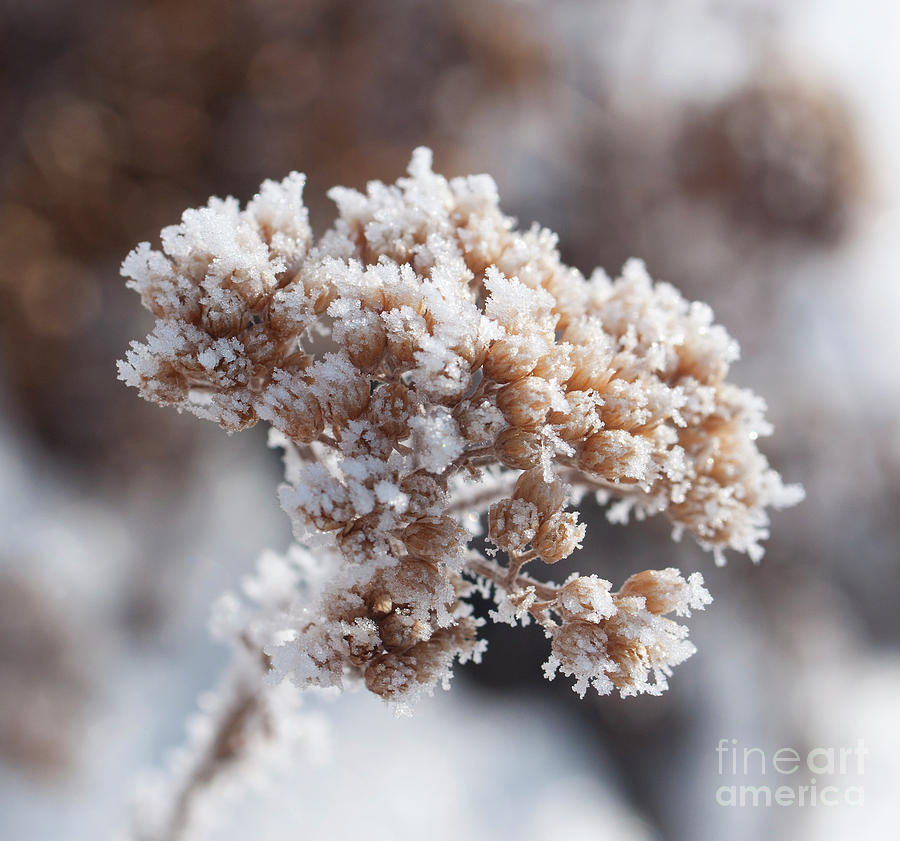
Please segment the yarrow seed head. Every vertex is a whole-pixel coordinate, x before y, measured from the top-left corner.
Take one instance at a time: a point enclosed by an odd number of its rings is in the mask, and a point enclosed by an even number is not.
[[[665,615],[686,615],[711,601],[698,572],[686,578],[671,568],[630,577],[617,594],[597,576],[574,576],[561,586],[524,575],[528,562],[558,563],[584,544],[587,529],[566,504],[589,490],[620,499],[611,515],[662,513],[719,557],[726,548],[759,558],[768,529],[767,509],[797,503],[803,491],[782,481],[757,448],[757,438],[770,432],[757,397],[725,380],[738,348],[704,305],[687,303],[671,285],[652,282],[642,263],[631,260],[615,281],[599,270],[588,278],[561,262],[553,233],[536,227],[524,232],[501,212],[495,183],[485,175],[448,180],[432,171],[430,150],[419,148],[397,184],[369,183],[366,193],[334,187],[337,220],[318,240],[313,236],[302,197],[304,176],[266,182],[243,210],[235,199],[213,199],[162,231],[160,251],[143,242],[123,261],[122,272],[157,320],[145,343],[133,342],[119,366],[120,377],[148,400],[194,413],[232,432],[266,421],[273,429],[271,441],[285,450],[286,480],[279,497],[293,524],[305,573],[281,578],[283,588],[246,630],[270,671],[303,686],[341,686],[353,680],[401,706],[449,680],[454,662],[479,659],[484,648],[468,599],[475,587],[493,589],[496,621],[538,621],[552,640],[546,673],[572,676],[577,691],[660,692],[672,668],[693,653],[684,628]],[[509,556],[505,565],[469,546],[471,515],[485,515],[491,551]]]

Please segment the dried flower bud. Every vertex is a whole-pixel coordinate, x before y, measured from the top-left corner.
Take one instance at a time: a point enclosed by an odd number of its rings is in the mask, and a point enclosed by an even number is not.
[[[476,654],[475,622],[467,617],[461,617],[457,624],[451,627],[438,629],[429,639],[418,643],[403,653],[388,653],[377,658],[370,663],[365,672],[365,682],[368,689],[386,699],[408,696],[417,686],[427,691],[440,679],[449,677],[450,667],[454,657],[464,661]]]
[[[378,623],[381,639],[385,648],[392,650],[404,650],[431,637],[433,630],[429,624],[397,610],[394,610]]]
[[[489,537],[496,546],[506,552],[515,553],[522,551],[535,537],[540,523],[538,508],[532,503],[523,499],[507,498],[499,501],[491,506],[489,512]]]
[[[567,486],[555,479],[550,482],[546,482],[542,468],[534,468],[521,474],[515,484],[514,497],[530,501],[537,507],[542,521],[556,513],[564,505],[568,492]]]
[[[539,377],[526,377],[502,388],[497,395],[497,405],[509,423],[515,427],[533,428],[543,424],[550,409],[554,388],[551,383]]]
[[[403,366],[408,366],[414,363],[416,354],[421,348],[421,341],[427,333],[427,324],[423,316],[425,309],[424,301],[418,300],[392,307],[390,301],[386,300],[385,309],[381,318],[388,321],[387,338],[389,356],[397,363]],[[391,297],[386,291],[386,299]]]
[[[410,590],[416,587],[419,594],[427,593],[430,600],[430,609],[434,609],[439,603],[451,611],[458,607],[458,600],[462,595],[470,592],[470,583],[464,581],[460,575],[450,569],[448,565],[407,557],[396,567],[398,583]],[[414,605],[416,602],[407,602]]]
[[[509,427],[497,436],[494,447],[498,458],[508,468],[526,470],[536,466],[540,460],[542,452],[542,436],[537,433],[516,427]]]
[[[600,694],[608,694],[613,686],[605,674],[613,665],[606,653],[607,635],[602,624],[578,620],[565,622],[554,632],[551,647],[551,657],[545,666],[545,674],[551,678],[558,668],[565,675],[576,677],[576,682],[573,688],[582,698],[589,685],[593,685]]]
[[[615,665],[608,672],[610,679],[623,696],[641,693],[659,694],[667,687],[666,678],[672,667],[684,661],[695,652],[695,648],[687,639],[687,628],[647,610],[643,605],[643,598],[616,595],[614,598],[618,611],[603,623],[608,636],[607,654]]]
[[[398,564],[378,571],[367,586],[364,598],[372,614],[389,612],[395,608],[409,609],[414,606],[441,604],[454,601],[455,594],[448,570],[436,562],[410,556],[405,556]]]
[[[261,418],[268,421],[293,441],[308,443],[317,439],[324,429],[324,415],[318,402],[309,386],[296,374],[276,368],[273,379],[260,396],[257,406],[257,412]]]
[[[567,411],[552,411],[547,419],[563,440],[572,442],[577,441],[582,441],[600,429],[602,425],[597,409],[598,398],[595,392],[575,390],[566,392],[568,407]]]
[[[647,570],[629,577],[620,590],[618,595],[626,597],[644,597],[646,610],[654,614],[663,615],[674,611],[679,616],[690,615],[690,609],[699,609],[711,602],[711,598],[703,586],[703,577],[698,573],[694,573],[685,580],[676,568],[667,568],[662,570]]]
[[[407,694],[416,681],[417,664],[416,655],[411,651],[404,653],[391,653],[380,655],[369,664],[365,672],[365,685],[368,690],[386,699]]]
[[[614,429],[601,431],[593,435],[585,442],[579,462],[582,469],[615,483],[627,483],[650,482],[654,477],[654,468],[652,456],[653,448],[649,440],[641,436],[632,434],[623,430]]]
[[[572,359],[572,346],[566,343],[552,345],[538,361],[531,373],[535,376],[554,382],[565,383],[573,376],[575,368]]]
[[[401,382],[381,384],[371,393],[365,417],[387,437],[396,441],[401,441],[409,435],[409,419],[414,407],[409,388]]]
[[[562,588],[557,600],[557,609],[564,621],[577,620],[589,622],[599,622],[615,613],[617,609],[610,592],[611,583],[595,575],[581,576],[576,575],[569,579]]]
[[[502,413],[490,400],[484,398],[475,402],[465,401],[461,402],[455,412],[461,434],[471,443],[477,445],[485,444],[493,440],[507,425]]]
[[[608,640],[607,654],[615,666],[606,671],[612,683],[623,695],[636,694],[634,688],[647,683],[647,677],[652,665],[650,651],[639,637],[625,636],[618,634],[613,634]]]
[[[578,516],[576,512],[558,512],[547,519],[543,522],[534,541],[534,546],[544,563],[553,564],[569,556],[580,546],[585,534],[586,528],[584,524],[578,524]]]
[[[615,369],[610,366],[613,356],[611,349],[607,341],[591,341],[586,344],[575,343],[570,353],[570,357],[573,368],[573,372],[567,381],[567,388],[574,390],[593,390],[602,393],[615,373]],[[568,329],[564,334],[564,338],[568,341],[572,341],[568,336]]]
[[[237,432],[253,427],[259,419],[254,406],[241,390],[230,390],[226,389],[214,395],[211,402],[219,418],[220,425],[229,432]]]
[[[450,517],[445,515],[440,517],[425,517],[410,524],[403,531],[402,538],[410,554],[422,558],[438,561],[450,561],[455,559],[465,544],[466,532]]]
[[[546,351],[546,345],[530,336],[512,335],[494,342],[491,346],[484,363],[484,375],[496,382],[508,383],[518,380],[528,375],[536,365],[542,353]]]
[[[429,516],[438,516],[446,503],[447,493],[437,479],[431,474],[424,470],[419,470],[404,477],[400,483],[400,490],[409,497],[405,515],[413,519]]]
[[[468,333],[453,345],[452,351],[468,363],[469,370],[473,372],[483,368],[489,351],[490,341],[484,337],[477,334]]]
[[[369,401],[371,390],[369,380],[357,370],[355,376],[351,375],[337,383],[329,383],[327,389],[321,389],[322,393],[319,398],[326,421],[332,425],[343,426],[347,421],[357,418],[365,409]]]
[[[383,530],[379,528],[380,515],[374,512],[363,517],[358,517],[345,525],[336,537],[338,545],[346,559],[352,563],[364,563],[367,558],[371,557],[377,548],[386,548],[387,540]]]
[[[370,619],[365,617],[360,617],[351,622],[343,622],[343,628],[344,632],[343,637],[347,645],[351,661],[358,666],[372,659],[377,653],[380,647],[380,642],[377,625]]]
[[[377,368],[383,357],[387,344],[386,332],[376,318],[373,323],[352,331],[348,330],[345,338],[344,345],[350,359],[356,367],[365,372],[372,372]]]

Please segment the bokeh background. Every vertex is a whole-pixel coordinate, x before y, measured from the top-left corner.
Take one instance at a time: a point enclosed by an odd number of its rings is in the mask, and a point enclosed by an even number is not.
[[[134,779],[180,743],[198,693],[214,685],[228,655],[205,632],[210,603],[251,569],[261,549],[287,547],[290,528],[274,497],[281,467],[258,429],[228,438],[216,428],[142,402],[115,379],[114,361],[150,321],[117,274],[125,252],[213,194],[250,198],[261,179],[308,172],[307,200],[318,231],[332,221],[326,188],[397,178],[416,144],[432,145],[438,172],[491,172],[509,213],[557,230],[564,259],[585,271],[641,256],[653,275],[710,304],[744,349],[732,376],[766,396],[777,432],[763,447],[787,480],[804,482],[809,497],[800,507],[775,516],[767,556],[758,568],[739,557],[720,570],[693,544],[674,545],[663,522],[611,527],[592,509],[587,547],[562,566],[620,581],[640,569],[673,565],[702,571],[716,602],[690,624],[700,652],[680,668],[663,698],[585,698],[539,676],[546,644],[538,630],[488,629],[490,648],[483,666],[461,669],[452,692],[423,704],[415,719],[397,721],[373,698],[347,695],[323,711],[335,726],[318,765],[302,754],[277,783],[234,802],[214,839],[444,838],[733,839],[892,838],[900,773],[900,271],[900,65],[896,55],[900,8],[893,0],[690,0],[534,0],[295,0],[1,0],[0,13],[0,837],[13,841],[103,839],[123,823]],[[728,808],[716,804],[718,741],[762,748],[868,745],[863,808]]]

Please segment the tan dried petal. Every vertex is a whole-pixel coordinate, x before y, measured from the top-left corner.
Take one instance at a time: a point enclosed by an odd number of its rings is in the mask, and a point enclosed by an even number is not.
[[[652,664],[648,648],[637,639],[612,634],[608,639],[607,654],[617,668],[606,671],[608,676],[617,689],[624,691],[632,690],[646,681],[647,673]]]
[[[605,345],[595,343],[590,344],[573,346],[570,355],[573,371],[566,384],[569,389],[576,390],[593,390],[602,393],[615,373],[615,369],[609,366],[613,355]]]
[[[263,397],[269,408],[265,416],[273,425],[294,442],[308,443],[317,439],[324,429],[324,415],[318,402],[307,386],[298,383],[291,388],[289,395],[285,395],[286,399],[276,396],[275,386],[271,386],[269,392],[264,392]]]
[[[396,442],[403,441],[409,434],[409,419],[414,409],[414,404],[408,387],[401,382],[381,384],[371,393],[368,406],[366,410],[366,416],[375,427],[379,429],[389,438]]]
[[[564,670],[569,669],[570,673],[578,675],[594,671],[601,674],[606,657],[607,635],[602,624],[578,620],[566,622],[554,632],[551,649],[553,653],[559,660]]]

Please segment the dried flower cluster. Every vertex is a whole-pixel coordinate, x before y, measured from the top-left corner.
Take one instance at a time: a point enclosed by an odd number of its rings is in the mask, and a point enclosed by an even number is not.
[[[372,181],[365,194],[339,187],[330,192],[339,212],[334,226],[315,242],[302,197],[304,178],[295,173],[279,183],[267,181],[243,210],[235,199],[214,199],[162,232],[162,253],[143,243],[126,258],[122,270],[158,322],[145,344],[134,343],[120,367],[121,378],[148,399],[195,413],[233,432],[266,420],[285,453],[287,482],[279,495],[301,543],[314,549],[319,568],[312,584],[283,574],[277,609],[255,615],[248,635],[265,653],[273,673],[304,686],[338,686],[359,677],[371,691],[402,705],[449,677],[453,662],[479,658],[484,646],[466,597],[477,587],[494,592],[497,621],[538,621],[552,641],[546,672],[572,676],[577,691],[659,692],[670,669],[694,652],[683,627],[664,617],[708,604],[701,577],[666,569],[633,575],[617,593],[597,576],[573,576],[561,586],[536,580],[521,571],[529,561],[559,562],[582,544],[586,528],[566,506],[587,489],[617,500],[609,512],[614,520],[662,512],[720,558],[727,547],[760,558],[768,522],[765,509],[797,502],[800,489],[783,485],[755,444],[768,431],[760,398],[725,381],[738,349],[704,304],[688,304],[671,285],[653,283],[638,260],[613,282],[599,269],[589,279],[561,262],[552,232],[535,227],[522,232],[500,211],[495,183],[485,175],[448,180],[432,172],[430,151],[417,149],[406,177],[391,186]],[[469,548],[474,513],[488,514],[488,556]]]

